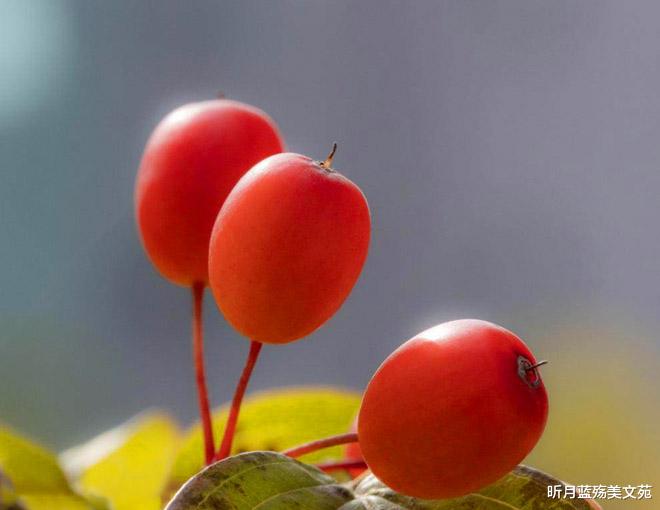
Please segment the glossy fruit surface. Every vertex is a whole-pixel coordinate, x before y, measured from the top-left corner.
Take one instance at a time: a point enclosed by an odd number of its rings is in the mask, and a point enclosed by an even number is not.
[[[273,121],[261,110],[239,102],[221,99],[184,105],[169,114],[157,125],[146,146],[136,181],[135,203],[138,226],[143,244],[151,260],[164,277],[177,284],[189,286],[196,282],[208,283],[208,246],[212,228],[218,212],[228,194],[243,174],[259,161],[283,150],[283,142]]]
[[[540,438],[546,423],[548,408],[547,394],[537,370],[528,368],[536,363],[533,354],[517,336],[501,327],[480,320],[459,320],[442,324],[425,331],[406,342],[385,360],[368,385],[359,414],[358,432],[363,455],[375,475],[392,488],[405,494],[426,499],[457,497],[479,489],[494,482],[514,468],[532,449]]]
[[[304,337],[318,328],[335,313],[347,297],[358,278],[366,258],[370,235],[370,213],[365,197],[357,186],[344,176],[330,168],[328,162],[320,163],[299,154],[287,153],[273,156],[259,163],[244,176],[231,193],[219,214],[212,233],[209,262],[210,284],[217,303],[225,317],[237,330],[250,339],[265,343],[285,343]]]

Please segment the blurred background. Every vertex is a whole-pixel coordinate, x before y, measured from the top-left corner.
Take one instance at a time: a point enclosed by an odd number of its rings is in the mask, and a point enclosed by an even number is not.
[[[179,104],[224,94],[263,108],[279,123],[290,150],[321,158],[334,140],[340,142],[335,166],[363,188],[371,205],[374,227],[370,255],[360,281],[339,314],[306,341],[265,349],[250,389],[299,384],[323,384],[362,389],[376,367],[400,342],[441,321],[469,316],[495,321],[519,333],[540,357],[552,360],[543,370],[552,401],[548,431],[528,462],[576,484],[653,484],[660,491],[660,402],[659,398],[660,320],[660,4],[653,1],[350,1],[136,2],[1,0],[0,5],[0,419],[55,448],[69,447],[151,406],[169,408],[184,424],[195,420],[196,406],[189,346],[189,292],[160,279],[146,258],[137,237],[133,214],[133,184],[143,145],[158,120]],[[223,321],[211,299],[206,302],[208,366],[213,401],[228,400],[249,345]]]

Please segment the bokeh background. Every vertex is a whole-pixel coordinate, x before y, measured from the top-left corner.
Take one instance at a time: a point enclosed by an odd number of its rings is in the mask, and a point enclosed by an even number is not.
[[[660,364],[660,4],[654,1],[333,1],[115,1],[1,0],[0,5],[0,419],[56,448],[68,448],[152,405],[169,409],[184,423],[194,420],[196,409],[189,348],[189,293],[160,279],[144,256],[136,233],[132,205],[133,182],[144,142],[161,116],[180,104],[224,94],[263,107],[279,124],[291,150],[322,158],[334,140],[340,143],[335,165],[365,190],[373,212],[373,242],[363,276],[339,314],[306,341],[265,350],[251,388],[300,384],[329,384],[361,389],[383,358],[412,334],[447,319],[471,316],[495,321],[519,333],[540,357],[552,360],[543,370],[551,396],[551,415],[546,435],[528,462],[577,484],[654,484],[656,500],[624,506],[651,508],[660,498]],[[217,404],[228,399],[249,344],[226,325],[210,299],[206,304],[210,388]]]

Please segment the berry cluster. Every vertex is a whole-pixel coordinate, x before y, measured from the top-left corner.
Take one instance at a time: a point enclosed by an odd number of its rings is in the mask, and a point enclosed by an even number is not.
[[[193,296],[193,351],[207,464],[229,456],[243,396],[263,344],[285,344],[305,337],[324,324],[339,309],[357,281],[367,255],[370,236],[370,210],[359,187],[331,167],[337,145],[323,162],[299,154],[283,153],[284,143],[274,122],[261,110],[232,100],[218,99],[179,107],[162,120],[147,143],[137,177],[135,199],[138,226],[146,253],[161,274],[172,282],[190,288]],[[419,334],[401,346],[377,370],[365,392],[355,432],[321,440],[284,452],[293,457],[327,446],[346,443],[349,459],[340,465],[355,473],[367,465],[383,482],[402,493],[422,498],[456,497],[492,483],[509,471],[531,451],[542,433],[547,416],[547,398],[533,354],[515,334],[485,321],[463,320],[442,324]],[[207,285],[226,320],[251,342],[247,361],[236,390],[222,440],[216,450],[205,375],[201,309],[203,294]]]

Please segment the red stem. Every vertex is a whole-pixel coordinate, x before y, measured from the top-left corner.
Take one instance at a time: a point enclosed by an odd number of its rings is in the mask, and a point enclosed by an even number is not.
[[[204,438],[204,450],[206,463],[209,464],[213,461],[214,447],[214,443],[211,414],[205,373],[204,360],[202,307],[205,284],[197,282],[192,285],[193,305],[193,322],[192,326],[193,346],[193,353],[200,414]]]
[[[222,460],[230,455],[234,436],[239,416],[241,404],[249,381],[263,344],[251,340],[249,353],[241,375],[237,385],[235,391],[223,438],[219,449],[214,458],[216,460]]]
[[[348,460],[333,462],[323,463],[316,465],[316,467],[326,472],[339,470],[360,469],[369,469],[365,461],[360,459],[350,459]]]
[[[283,454],[293,458],[296,458],[309,453],[322,449],[334,446],[358,442],[358,437],[356,433],[347,433],[317,440],[283,451]]]

